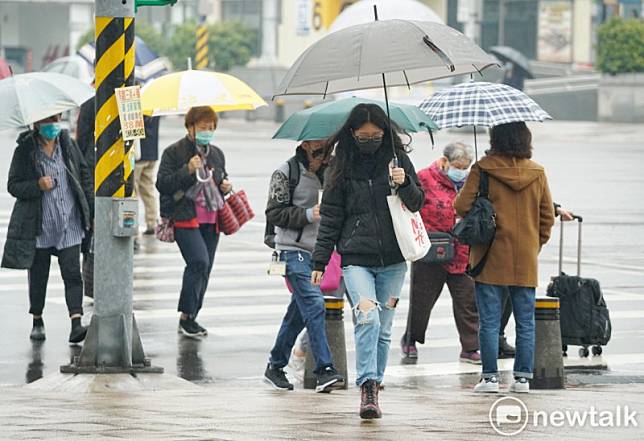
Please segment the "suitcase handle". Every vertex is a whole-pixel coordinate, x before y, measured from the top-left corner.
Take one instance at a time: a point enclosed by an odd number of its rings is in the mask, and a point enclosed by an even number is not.
[[[577,220],[578,226],[578,232],[577,255],[577,276],[581,276],[581,261],[582,239],[582,229],[583,217],[578,215],[573,214],[573,221]],[[563,217],[560,216],[560,223],[561,227],[560,232],[559,260],[559,274],[561,275],[563,272],[563,256],[564,234],[564,222]]]

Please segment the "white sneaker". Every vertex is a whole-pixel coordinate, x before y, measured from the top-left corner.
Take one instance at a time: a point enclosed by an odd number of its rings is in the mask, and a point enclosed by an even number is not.
[[[489,378],[483,379],[474,387],[474,393],[499,393],[499,385],[498,378],[495,376]]]
[[[514,382],[511,384],[510,388],[510,392],[521,393],[528,393],[530,389],[529,388],[529,382],[527,378],[521,377],[517,377],[519,378],[515,378]]]

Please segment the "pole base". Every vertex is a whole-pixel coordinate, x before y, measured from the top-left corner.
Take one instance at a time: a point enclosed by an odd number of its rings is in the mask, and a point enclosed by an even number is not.
[[[152,366],[149,358],[145,357],[138,328],[133,315],[120,314],[113,316],[93,316],[91,320],[87,335],[80,355],[73,357],[72,364],[60,366],[60,372],[67,374],[111,374],[164,373],[163,368]]]
[[[81,366],[78,364],[80,359],[77,355],[71,364],[60,366],[60,372],[66,374],[148,374],[146,373],[160,374],[164,373],[164,368],[151,365],[150,359],[145,359],[143,365],[134,365],[129,367],[111,366]]]

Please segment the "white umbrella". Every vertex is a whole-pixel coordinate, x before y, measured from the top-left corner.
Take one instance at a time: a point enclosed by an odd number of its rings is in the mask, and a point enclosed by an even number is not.
[[[353,4],[340,13],[331,25],[329,31],[334,32],[354,25],[367,23],[373,21],[373,6],[376,4],[380,20],[399,19],[422,21],[428,22],[443,23],[442,19],[428,6],[416,0],[362,0]]]
[[[496,59],[485,52],[471,40],[453,28],[437,23],[395,19],[369,22],[351,27],[329,34],[309,47],[294,63],[284,77],[275,95],[327,95],[341,92],[382,87],[384,82],[388,86],[407,86],[437,79],[480,72],[497,63]]]
[[[94,78],[94,69],[93,64],[89,64],[85,59],[77,55],[69,56],[58,58],[41,69],[41,72],[47,72],[58,73],[68,75],[76,78],[87,84],[91,84]]]
[[[27,126],[35,122],[77,107],[92,97],[95,91],[92,87],[71,76],[49,72],[37,72],[33,73],[21,74],[0,80],[0,130]]]

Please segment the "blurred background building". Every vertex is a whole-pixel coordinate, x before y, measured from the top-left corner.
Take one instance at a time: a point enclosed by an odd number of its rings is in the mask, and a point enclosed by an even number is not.
[[[575,95],[561,103],[595,111],[579,113],[563,109],[564,114],[583,119],[597,119],[597,90],[600,79],[596,71],[598,26],[612,17],[641,18],[643,0],[375,0],[380,4],[381,18],[412,18],[442,22],[462,31],[486,49],[496,46],[508,46],[519,51],[528,59],[534,79],[526,82],[526,91],[536,96],[543,106],[557,109],[561,92],[575,91]],[[177,69],[185,68],[188,58],[194,56],[194,30],[197,22],[205,22],[213,26],[209,43],[211,59],[209,69],[231,70],[268,98],[286,70],[309,45],[340,27],[373,19],[368,0],[179,0],[173,7],[139,9],[137,13],[137,32],[151,48],[172,61]],[[0,63],[3,58],[15,72],[39,70],[60,57],[75,54],[79,47],[93,39],[94,1],[88,0],[0,0]],[[89,78],[93,74],[79,73],[75,63],[66,62],[53,67],[83,78]],[[498,82],[502,72],[485,79]],[[426,95],[431,89],[425,88],[419,94]]]

